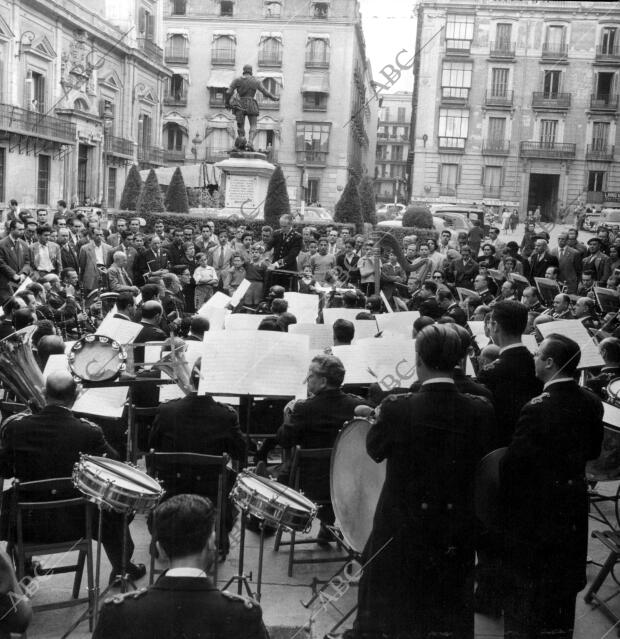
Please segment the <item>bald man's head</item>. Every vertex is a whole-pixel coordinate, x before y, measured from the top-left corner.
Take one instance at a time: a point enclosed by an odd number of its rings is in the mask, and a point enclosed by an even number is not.
[[[46,381],[45,393],[48,405],[68,405],[72,404],[76,397],[77,387],[76,383],[71,374],[65,371],[57,371],[49,374]]]
[[[154,300],[151,300],[144,303],[142,307],[142,320],[154,320],[163,313],[162,305],[158,302]]]

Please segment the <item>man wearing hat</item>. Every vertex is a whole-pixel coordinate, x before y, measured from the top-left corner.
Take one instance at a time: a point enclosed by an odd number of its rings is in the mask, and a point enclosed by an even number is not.
[[[253,141],[256,134],[257,117],[259,113],[258,103],[255,98],[256,90],[260,91],[264,96],[276,102],[280,101],[278,97],[272,94],[264,87],[261,81],[253,76],[253,70],[251,65],[244,65],[242,76],[235,79],[230,86],[226,95],[226,108],[231,109],[236,118],[239,138],[245,138],[245,117],[248,117],[250,126],[248,143],[245,148],[253,151]]]
[[[583,261],[583,272],[590,271],[594,272],[594,280],[604,287],[611,273],[611,263],[610,258],[601,251],[601,243],[599,237],[594,237],[587,241],[588,252]]]

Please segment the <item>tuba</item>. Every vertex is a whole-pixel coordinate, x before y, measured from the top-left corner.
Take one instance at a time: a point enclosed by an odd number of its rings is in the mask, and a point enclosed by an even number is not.
[[[36,329],[36,326],[29,326],[21,330],[13,333],[0,341],[0,382],[8,389],[22,402],[33,410],[40,410],[45,406],[44,387],[44,380],[39,366],[35,358],[32,347],[32,336]]]

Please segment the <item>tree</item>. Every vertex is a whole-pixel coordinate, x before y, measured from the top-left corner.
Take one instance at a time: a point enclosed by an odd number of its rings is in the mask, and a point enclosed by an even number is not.
[[[334,220],[339,223],[351,223],[355,224],[357,230],[360,231],[363,221],[362,217],[360,196],[358,190],[357,181],[354,176],[350,176],[346,186],[340,198],[335,207]]]
[[[403,215],[402,226],[407,227],[428,228],[430,229],[434,228],[433,219],[430,211],[426,207],[414,206],[409,206]]]
[[[127,176],[124,187],[120,203],[120,208],[123,210],[130,210],[135,211],[137,202],[142,188],[142,180],[137,166],[133,164]]]
[[[290,205],[287,187],[286,179],[280,166],[277,166],[271,176],[268,186],[264,207],[264,216],[265,224],[278,229],[279,216],[286,214],[290,214]]]
[[[167,211],[181,213],[189,213],[189,205],[186,187],[180,167],[177,167],[171,178],[170,182],[167,189],[164,203]]]
[[[369,176],[365,175],[360,182],[358,189],[360,198],[362,218],[363,222],[375,225],[377,224],[376,211],[376,203],[373,182]]]
[[[162,196],[155,170],[151,169],[142,189],[136,205],[136,213],[139,214],[155,212],[164,212],[165,210]]]

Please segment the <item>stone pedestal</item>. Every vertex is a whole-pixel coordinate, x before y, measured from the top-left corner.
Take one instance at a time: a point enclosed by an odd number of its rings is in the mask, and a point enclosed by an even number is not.
[[[269,180],[275,168],[273,164],[267,162],[265,154],[252,152],[231,152],[231,157],[215,164],[222,172],[222,178],[220,186],[225,195],[225,205],[221,212],[222,217],[235,217],[253,219],[264,219],[264,202],[266,197]]]

